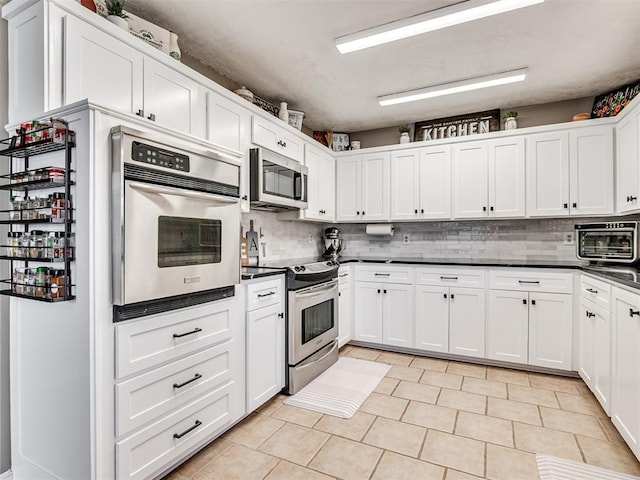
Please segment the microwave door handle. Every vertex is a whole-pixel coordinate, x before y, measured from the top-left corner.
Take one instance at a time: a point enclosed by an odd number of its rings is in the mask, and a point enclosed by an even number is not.
[[[161,194],[165,194],[209,201],[214,200],[218,202],[231,204],[238,203],[238,199],[221,195],[193,191],[180,188],[170,187],[166,187],[140,182],[129,182],[130,187],[136,190],[152,193]]]

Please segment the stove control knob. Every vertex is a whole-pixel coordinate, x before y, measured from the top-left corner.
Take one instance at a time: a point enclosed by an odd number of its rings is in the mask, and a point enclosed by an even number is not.
[[[304,271],[307,269],[305,268],[307,267],[303,266],[298,267],[300,268],[300,271]]]
[[[301,267],[299,266],[295,266],[294,269],[297,273],[298,272],[301,270]]]

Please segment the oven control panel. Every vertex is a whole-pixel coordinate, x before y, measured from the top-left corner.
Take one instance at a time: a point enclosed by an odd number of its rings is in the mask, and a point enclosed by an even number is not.
[[[189,172],[190,168],[189,157],[186,155],[139,142],[133,140],[131,156],[132,160],[184,172]]]

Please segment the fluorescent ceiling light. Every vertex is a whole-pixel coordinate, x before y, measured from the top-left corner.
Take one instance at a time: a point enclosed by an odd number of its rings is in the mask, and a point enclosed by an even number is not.
[[[454,5],[393,22],[356,33],[336,38],[336,48],[343,54],[367,48],[455,25],[529,6],[541,3],[545,0],[469,0]]]
[[[493,75],[439,85],[411,91],[378,97],[378,101],[381,106],[387,106],[457,93],[517,82],[525,80],[526,76],[526,69],[521,69]]]

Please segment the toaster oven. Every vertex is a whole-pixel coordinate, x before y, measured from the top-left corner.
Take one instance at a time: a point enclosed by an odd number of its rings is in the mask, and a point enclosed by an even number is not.
[[[631,264],[637,262],[639,253],[638,244],[638,222],[613,222],[584,224],[575,226],[576,236],[576,254],[579,259],[595,262],[620,263]]]

